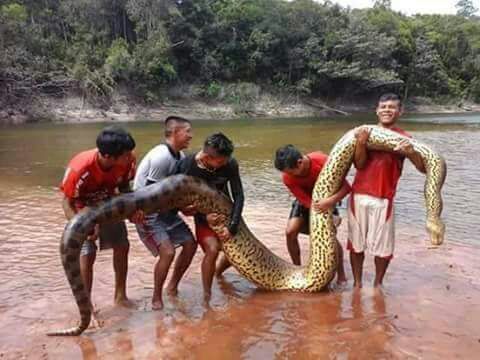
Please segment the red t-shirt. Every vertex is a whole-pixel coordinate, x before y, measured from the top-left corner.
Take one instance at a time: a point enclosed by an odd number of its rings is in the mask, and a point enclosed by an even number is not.
[[[328,156],[321,152],[313,152],[306,155],[310,160],[311,164],[308,175],[304,177],[297,177],[284,173],[282,175],[283,182],[295,197],[304,207],[309,208],[311,207],[312,197],[312,192],[316,181],[323,167],[328,160]]]
[[[93,205],[114,195],[119,185],[129,181],[135,176],[135,159],[134,155],[128,165],[117,165],[107,171],[102,170],[99,165],[97,160],[98,154],[98,149],[92,149],[78,154],[70,161],[67,168],[62,182],[60,186],[61,190],[67,198],[75,200],[74,204],[77,209]]]
[[[365,194],[379,198],[383,198],[391,200],[394,198],[398,181],[401,175],[404,160],[404,156],[390,152],[376,151],[368,151],[368,158],[365,167],[357,170],[352,187],[352,193]],[[407,137],[411,137],[411,135],[399,128],[395,127],[390,129]]]

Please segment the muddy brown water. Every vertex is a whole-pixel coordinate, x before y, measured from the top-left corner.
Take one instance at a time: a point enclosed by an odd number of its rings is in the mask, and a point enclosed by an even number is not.
[[[54,328],[62,328],[77,323],[78,313],[59,260],[58,243],[65,221],[60,206],[61,197],[57,189],[67,162],[76,152],[93,147],[96,134],[106,124],[50,124],[0,128],[0,358],[67,359],[321,359],[325,358],[352,359],[392,358],[430,359],[477,358],[480,347],[480,237],[480,184],[478,166],[480,147],[480,116],[476,115],[408,116],[402,126],[417,139],[429,144],[443,154],[448,164],[448,175],[444,190],[445,209],[444,216],[447,226],[446,244],[438,249],[430,249],[424,228],[423,177],[406,163],[397,198],[397,249],[382,292],[372,290],[373,259],[367,254],[364,273],[365,285],[361,291],[352,291],[352,278],[347,256],[345,261],[349,282],[345,287],[318,294],[276,293],[259,290],[233,270],[229,270],[223,279],[214,282],[213,299],[207,305],[202,299],[199,251],[181,284],[178,298],[165,297],[166,308],[160,312],[151,312],[152,272],[154,260],[139,241],[133,226],[128,225],[131,244],[128,292],[137,305],[133,310],[113,307],[113,275],[110,252],[101,252],[97,259],[93,295],[103,327],[89,329],[79,338],[47,338],[44,333]],[[246,194],[245,219],[257,237],[280,256],[287,257],[283,233],[291,200],[272,164],[273,151],[280,145],[292,142],[305,151],[320,150],[327,152],[343,133],[354,126],[374,120],[366,117],[357,116],[345,119],[292,119],[195,122],[192,150],[198,149],[207,134],[220,130],[230,136],[236,144],[235,155],[239,161]],[[140,157],[161,139],[161,123],[126,123],[138,143],[137,152]],[[308,257],[308,238],[301,239],[303,258]],[[340,227],[339,240],[346,243],[346,221]]]

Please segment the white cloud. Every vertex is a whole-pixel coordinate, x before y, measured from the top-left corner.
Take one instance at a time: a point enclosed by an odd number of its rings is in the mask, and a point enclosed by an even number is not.
[[[455,14],[456,10],[455,5],[458,0],[392,0],[392,9],[410,15],[419,13],[424,14]],[[374,0],[335,0],[333,1],[345,7],[349,6],[352,8],[365,8],[373,6]],[[474,1],[475,6],[479,7],[477,1]]]

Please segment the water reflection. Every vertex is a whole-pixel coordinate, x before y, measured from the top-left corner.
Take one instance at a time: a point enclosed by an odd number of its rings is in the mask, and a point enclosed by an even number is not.
[[[275,358],[335,358],[343,354],[355,357],[363,354],[367,357],[373,347],[375,351],[388,348],[387,344],[394,333],[391,322],[394,316],[387,314],[386,299],[382,293],[364,292],[347,291],[312,294],[271,293],[260,291],[253,291],[245,303],[230,304],[227,312],[210,307],[197,321],[188,321],[175,324],[175,336],[178,340],[172,344],[165,322],[157,321],[156,330],[156,349],[150,352],[150,356],[179,356],[184,354],[186,346],[190,353],[199,355],[203,358],[215,359],[234,358],[254,359]],[[237,293],[234,286],[227,286],[227,292]],[[388,355],[388,351],[381,350],[383,355]]]
[[[79,348],[80,346],[81,354],[83,359],[93,359],[98,358],[98,354],[97,349],[93,340],[88,337],[84,337],[78,342]]]

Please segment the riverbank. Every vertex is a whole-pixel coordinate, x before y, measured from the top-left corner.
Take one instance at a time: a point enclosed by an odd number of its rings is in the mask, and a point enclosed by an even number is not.
[[[196,120],[213,119],[227,120],[240,118],[323,117],[341,116],[351,113],[365,113],[374,111],[375,100],[350,100],[340,99],[333,101],[310,98],[301,98],[293,96],[276,96],[265,93],[243,101],[212,100],[190,97],[180,97],[168,99],[148,105],[124,95],[115,95],[107,106],[96,106],[89,103],[83,98],[79,96],[70,96],[63,98],[38,98],[31,102],[8,107],[0,110],[0,125],[14,125],[39,122],[80,123],[95,122],[109,122],[161,121],[170,115],[177,115]],[[405,105],[405,112],[410,113],[457,113],[480,112],[480,104],[469,103],[441,105],[424,98],[411,98]]]

